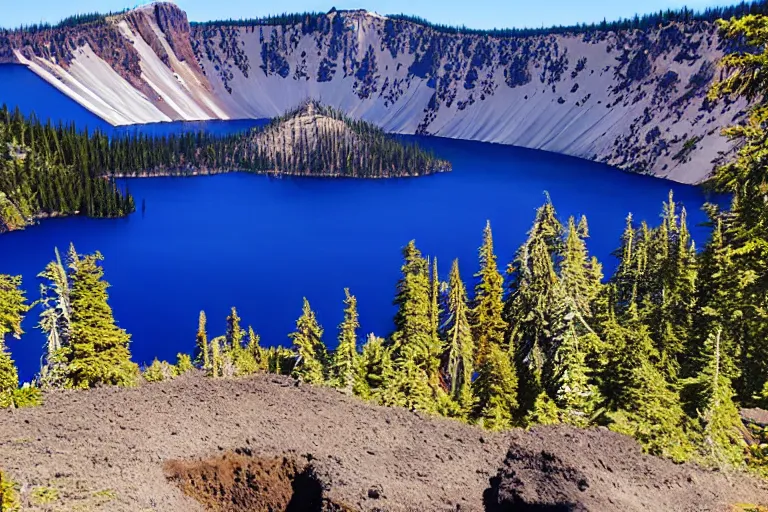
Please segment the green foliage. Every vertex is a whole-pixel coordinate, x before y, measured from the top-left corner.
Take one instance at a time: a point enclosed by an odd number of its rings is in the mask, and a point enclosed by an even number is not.
[[[211,371],[211,350],[209,346],[206,328],[206,316],[204,311],[201,311],[199,317],[198,329],[196,339],[195,362],[205,371]]]
[[[434,411],[435,407],[434,397],[439,385],[439,370],[441,347],[440,340],[433,334],[432,291],[428,262],[416,247],[415,242],[411,241],[403,250],[402,277],[398,283],[395,304],[398,308],[395,320],[395,331],[390,340],[392,364],[384,378],[385,382],[385,389],[382,395],[383,402],[388,405],[404,405],[417,410]]]
[[[38,506],[51,504],[59,500],[60,495],[58,490],[54,488],[50,487],[35,487],[32,491],[31,496],[31,500],[33,504]]]
[[[384,340],[371,334],[368,338],[362,349],[362,353],[358,359],[356,376],[354,380],[353,391],[354,394],[364,399],[372,399],[378,396],[384,388],[385,380],[385,376],[391,374],[391,355],[385,344]]]
[[[42,405],[43,401],[42,393],[40,389],[32,385],[26,385],[18,389],[9,390],[0,392],[0,409],[5,408],[17,408],[34,407]]]
[[[185,374],[193,370],[194,366],[190,355],[182,353],[178,353],[177,356],[177,362],[175,368],[176,375],[180,376]]]
[[[532,407],[525,419],[526,426],[543,425],[552,425],[560,423],[560,411],[555,403],[546,392],[541,392],[536,398]]]
[[[37,276],[43,280],[41,287],[41,298],[38,302],[42,307],[38,327],[46,334],[47,344],[38,381],[43,388],[60,388],[65,386],[69,370],[68,365],[71,354],[70,340],[71,334],[71,317],[72,313],[69,276],[60,256],[58,249],[55,249],[55,260],[49,263],[41,274]]]
[[[309,384],[322,384],[325,380],[325,376],[327,361],[327,351],[322,341],[323,330],[317,322],[315,314],[306,298],[304,299],[301,317],[297,320],[296,331],[289,336],[293,342],[294,349],[298,355],[295,366],[292,372],[293,376]]]
[[[479,364],[492,344],[503,346],[508,325],[503,317],[504,307],[503,297],[504,293],[504,282],[497,265],[497,257],[494,251],[490,221],[488,221],[483,234],[483,243],[479,250],[480,270],[475,276],[478,280],[474,290],[474,296],[470,318],[473,339],[475,340],[476,350],[475,358]]]
[[[160,382],[173,379],[177,375],[175,366],[165,361],[160,361],[156,358],[151,365],[145,368],[142,372],[143,379],[149,382]]]
[[[473,408],[475,400],[471,392],[471,387],[474,370],[474,362],[475,350],[469,323],[466,291],[459,272],[458,260],[454,260],[450,274],[447,302],[447,319],[442,328],[442,336],[445,341],[443,356],[442,373],[448,388],[449,395],[457,404],[462,416],[467,416]]]
[[[5,337],[8,333],[18,338],[22,333],[21,322],[24,316],[29,309],[24,293],[20,288],[22,278],[0,275],[0,393],[15,390],[18,386],[18,373],[10,354],[5,344]]]
[[[111,309],[107,302],[107,289],[109,285],[103,279],[103,270],[99,264],[103,259],[100,253],[82,256],[71,247],[69,252],[68,263],[70,269],[71,289],[72,324],[71,347],[72,351],[69,373],[68,385],[75,388],[86,388],[98,385],[118,385],[125,386],[134,384],[138,373],[138,368],[130,359],[129,345],[130,335],[116,325]]]
[[[699,358],[699,370],[695,376],[686,383],[693,409],[697,410],[700,429],[703,437],[701,450],[707,459],[717,464],[726,463],[739,466],[745,458],[744,441],[741,432],[743,427],[738,409],[733,401],[734,392],[729,378],[722,372],[722,368],[729,365],[723,360],[728,357],[721,350],[722,328],[707,337]]]
[[[745,403],[749,403],[762,389],[768,377],[768,253],[768,210],[765,199],[768,188],[768,176],[764,162],[768,152],[768,102],[765,95],[768,65],[768,24],[765,16],[748,16],[720,23],[723,36],[748,44],[748,50],[727,55],[722,61],[727,77],[714,85],[709,95],[713,99],[722,97],[745,98],[754,102],[747,120],[723,132],[739,147],[735,160],[717,169],[712,182],[717,189],[732,194],[731,210],[722,211],[712,206],[709,211],[715,231],[704,263],[709,266],[707,273],[719,279],[716,287],[708,286],[702,299],[709,331],[721,326],[723,353],[736,355],[740,373],[734,381],[737,396]]]
[[[477,398],[473,419],[482,426],[491,430],[503,430],[511,427],[518,407],[517,394],[518,380],[510,357],[497,343],[490,343],[486,354],[482,359],[478,368],[478,376],[473,385],[474,394]]]
[[[0,232],[21,228],[30,223],[33,218],[59,214],[69,215],[78,213],[94,217],[116,217],[126,215],[134,211],[133,197],[119,190],[114,182],[101,177],[107,169],[101,164],[109,159],[109,140],[106,135],[98,133],[90,136],[77,130],[74,126],[43,124],[34,117],[26,120],[17,109],[12,113],[3,106],[0,110]]]
[[[350,294],[349,289],[345,289],[345,301],[344,320],[339,327],[339,338],[337,347],[333,354],[331,366],[331,382],[334,387],[351,392],[355,386],[355,380],[358,369],[357,332],[359,325],[356,297]]]
[[[17,483],[10,479],[9,475],[1,470],[0,472],[0,510],[3,512],[19,512],[21,509],[21,503],[19,493],[19,487]]]

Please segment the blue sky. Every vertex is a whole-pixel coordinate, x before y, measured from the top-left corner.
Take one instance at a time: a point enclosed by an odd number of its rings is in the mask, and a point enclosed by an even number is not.
[[[600,21],[604,18],[611,20],[632,16],[639,10],[639,14],[685,6],[698,9],[710,6],[737,3],[720,0],[645,0],[641,2],[629,2],[625,0],[420,0],[315,0],[290,0],[270,1],[248,0],[177,0],[177,4],[187,12],[192,21],[218,19],[255,17],[284,12],[327,11],[334,6],[340,9],[363,8],[381,13],[404,13],[420,16],[434,22],[480,28],[533,27]],[[0,24],[6,28],[43,21],[54,23],[64,17],[75,13],[116,11],[137,5],[137,0],[76,0],[65,2],[58,0],[3,0],[7,5],[3,9]]]

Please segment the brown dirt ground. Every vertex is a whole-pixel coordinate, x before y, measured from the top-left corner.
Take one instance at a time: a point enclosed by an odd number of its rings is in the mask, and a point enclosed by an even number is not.
[[[581,431],[563,427],[493,434],[454,421],[370,405],[331,389],[297,386],[292,379],[267,375],[235,380],[216,380],[190,375],[168,382],[134,388],[48,393],[44,407],[0,412],[0,466],[21,484],[26,511],[235,511],[239,510],[336,511],[469,511],[562,510],[683,511],[726,510],[737,502],[768,504],[768,485],[740,474],[716,472],[645,456],[631,439],[602,430]]]

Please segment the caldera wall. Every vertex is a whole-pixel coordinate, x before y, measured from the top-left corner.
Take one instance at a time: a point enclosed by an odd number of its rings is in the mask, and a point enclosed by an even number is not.
[[[387,18],[360,10],[305,17],[301,22],[270,26],[253,23],[189,25],[185,14],[174,5],[161,3],[111,18],[98,28],[100,39],[110,41],[110,50],[99,49],[89,25],[70,30],[69,56],[63,60],[46,52],[44,46],[21,45],[21,38],[0,38],[0,55],[10,55],[113,124],[196,119],[260,118],[280,115],[310,97],[398,133],[416,133],[517,145],[601,161],[625,169],[694,184],[703,180],[732,146],[719,132],[743,115],[745,104],[707,101],[707,89],[720,72],[717,63],[726,50],[711,23],[669,24],[655,29],[525,37],[449,34],[412,22]],[[122,61],[109,58],[116,51],[124,53]]]

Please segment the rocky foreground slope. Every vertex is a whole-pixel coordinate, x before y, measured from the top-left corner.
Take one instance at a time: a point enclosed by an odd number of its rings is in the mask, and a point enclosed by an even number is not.
[[[275,117],[311,98],[392,131],[496,142],[552,151],[605,162],[618,167],[694,184],[708,177],[717,159],[732,149],[719,131],[742,117],[745,105],[706,101],[706,90],[720,72],[716,65],[726,49],[712,22],[672,23],[649,30],[606,31],[514,37],[444,33],[417,23],[380,16],[366,11],[337,11],[272,25],[257,22],[190,25],[184,12],[169,3],[157,3],[95,23],[28,34],[21,32],[0,33],[0,62],[22,63],[86,107],[113,124],[142,123],[155,121]]]
[[[427,418],[405,410],[375,407],[330,389],[299,386],[289,378],[264,375],[242,380],[211,380],[195,374],[171,381],[129,389],[100,389],[49,394],[43,407],[0,412],[0,466],[21,484],[25,510],[194,511],[276,510],[455,511],[558,510],[634,511],[663,510],[689,511],[728,510],[731,504],[768,502],[768,485],[742,475],[712,472],[643,455],[633,440],[602,430],[580,431],[564,427],[494,434],[445,419]]]

